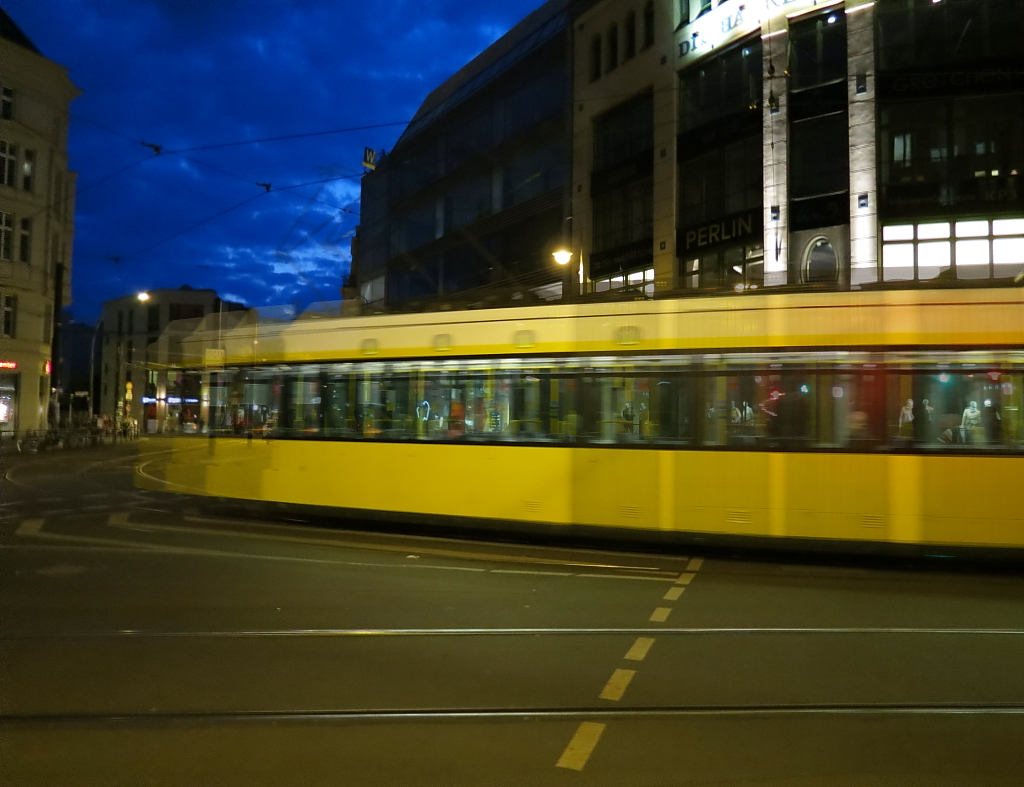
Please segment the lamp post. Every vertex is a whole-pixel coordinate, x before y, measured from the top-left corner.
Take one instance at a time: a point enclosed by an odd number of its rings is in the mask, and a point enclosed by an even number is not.
[[[94,404],[95,382],[94,378],[95,366],[95,349],[96,339],[101,331],[102,321],[102,319],[94,330],[91,342],[89,376],[89,407],[90,423],[95,419]]]

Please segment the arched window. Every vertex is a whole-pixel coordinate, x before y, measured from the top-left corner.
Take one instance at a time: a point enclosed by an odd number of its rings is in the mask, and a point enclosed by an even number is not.
[[[595,35],[592,40],[590,47],[590,81],[594,81],[600,78],[602,71],[602,43],[600,35]]]
[[[636,52],[636,15],[634,11],[630,11],[626,16],[624,28],[624,47],[623,62],[627,61],[633,58]]]
[[[655,32],[655,12],[653,0],[649,0],[644,7],[643,18],[643,50],[653,45]]]
[[[610,72],[617,67],[619,58],[619,34],[618,25],[614,23],[610,25],[607,36],[607,60],[606,71]]]
[[[825,238],[821,237],[814,240],[808,248],[805,266],[805,280],[809,283],[835,283],[838,277],[839,269],[839,261],[835,250],[831,243]]]

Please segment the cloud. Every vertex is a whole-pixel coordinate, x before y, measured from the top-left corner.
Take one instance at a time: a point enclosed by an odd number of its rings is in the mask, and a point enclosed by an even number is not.
[[[363,147],[391,149],[404,128],[400,126],[170,154],[171,150],[410,119],[425,95],[538,5],[538,0],[509,0],[497,6],[442,0],[428,4],[404,0],[324,3],[319,0],[133,0],[6,0],[3,7],[47,56],[65,66],[83,94],[74,101],[69,150],[82,189],[134,163],[132,167],[78,196],[72,285],[76,317],[94,320],[103,301],[139,289],[185,284],[218,289],[253,304],[334,298],[350,262],[349,239],[359,220],[359,180]],[[258,182],[280,187],[343,176],[348,178],[267,195]],[[142,142],[162,144],[165,152],[157,157]],[[273,256],[285,243],[290,263]]]

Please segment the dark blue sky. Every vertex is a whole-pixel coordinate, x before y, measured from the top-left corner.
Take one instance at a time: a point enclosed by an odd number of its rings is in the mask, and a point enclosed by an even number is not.
[[[72,306],[76,319],[93,322],[103,300],[143,289],[181,286],[214,287],[225,297],[255,306],[339,299],[340,278],[349,265],[349,234],[358,222],[360,164],[364,146],[390,149],[402,130],[402,125],[156,156],[140,142],[158,143],[166,151],[409,120],[426,94],[542,2],[538,0],[505,0],[501,2],[374,0],[2,0],[5,9],[47,57],[65,66],[83,94],[71,104],[70,166],[79,173]],[[282,187],[334,178],[330,182],[277,191]],[[270,194],[255,182],[272,183]]]

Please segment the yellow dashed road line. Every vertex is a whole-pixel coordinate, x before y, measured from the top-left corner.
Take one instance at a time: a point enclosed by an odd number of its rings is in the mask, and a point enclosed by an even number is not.
[[[655,642],[654,638],[644,637],[638,637],[625,655],[623,659],[635,661],[642,661],[646,656],[651,647]]]
[[[583,769],[596,746],[598,741],[607,725],[603,723],[583,722],[580,726],[557,762],[555,766],[579,771]],[[599,695],[600,699],[614,701],[621,699],[635,674],[635,670],[617,668],[613,673]],[[687,563],[687,571],[680,574],[673,584],[662,597],[666,601],[677,601],[694,578],[703,563],[703,557],[693,557]],[[656,639],[650,637],[638,637],[624,656],[624,660],[643,661]],[[672,611],[672,607],[657,607],[650,616],[649,621],[658,623],[665,622]]]
[[[604,723],[582,722],[580,726],[557,762],[555,766],[579,771],[583,769],[606,726]]]
[[[630,682],[635,674],[635,670],[620,669],[616,669],[599,695],[600,699],[616,701],[620,699],[623,695]]]

